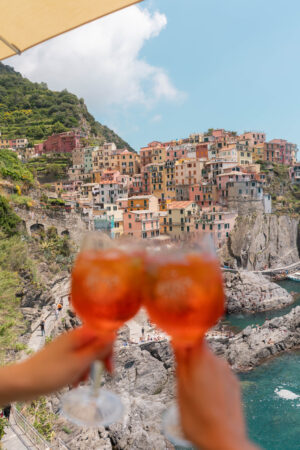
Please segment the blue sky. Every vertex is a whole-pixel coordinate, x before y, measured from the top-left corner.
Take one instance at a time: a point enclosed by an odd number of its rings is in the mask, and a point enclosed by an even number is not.
[[[60,37],[27,52],[19,58],[15,57],[6,61],[31,79],[47,82],[50,88],[59,89],[66,88],[84,98],[90,110],[99,121],[113,128],[137,150],[152,140],[166,140],[185,137],[191,133],[220,127],[241,132],[245,130],[261,130],[267,132],[267,139],[284,138],[300,144],[299,114],[300,96],[300,67],[300,2],[295,0],[172,0],[145,0],[139,8],[135,6],[104,20],[82,27],[82,31],[73,31],[68,38]],[[85,54],[70,50],[74,42],[92,39],[98,32],[102,33],[97,41],[100,46],[91,49],[92,64],[82,62],[88,54],[87,45],[83,46]],[[69,75],[67,67],[63,67],[65,56],[61,54],[56,65],[49,67],[49,55],[52,61],[58,56],[63,38],[70,68],[77,57],[83,69],[74,65]],[[112,65],[111,72],[107,68]]]

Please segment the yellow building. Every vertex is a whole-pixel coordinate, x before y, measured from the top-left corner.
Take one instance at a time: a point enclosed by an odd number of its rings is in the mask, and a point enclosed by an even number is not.
[[[156,196],[152,195],[142,195],[138,196],[135,196],[128,198],[128,210],[130,211],[145,210],[150,210],[151,212],[155,212],[159,211],[159,204],[158,199]]]
[[[197,205],[192,201],[174,201],[167,204],[168,212],[167,217],[163,217],[162,222],[162,229],[163,233],[169,234],[172,238],[179,239],[183,237],[186,234],[192,233],[194,230],[194,224],[193,217],[196,213],[198,209]]]
[[[252,158],[253,162],[264,159],[264,145],[263,143],[255,145],[252,149]]]
[[[162,201],[166,199],[175,199],[176,195],[175,184],[175,167],[174,162],[168,161],[164,163],[155,163],[149,164],[144,168],[144,172],[145,188],[147,192],[154,195]]]
[[[241,165],[245,165],[252,164],[252,153],[250,149],[249,150],[245,150],[244,148],[237,150],[237,163]]]
[[[155,163],[164,163],[166,158],[166,148],[164,147],[157,147],[152,149],[152,162]]]
[[[126,149],[122,151],[111,155],[109,159],[110,163],[110,168],[114,170],[118,170],[121,174],[132,175],[136,174],[140,172],[140,156],[136,153],[130,152]]]

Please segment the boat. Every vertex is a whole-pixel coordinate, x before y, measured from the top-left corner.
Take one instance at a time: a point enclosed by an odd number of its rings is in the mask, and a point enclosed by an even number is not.
[[[300,272],[295,272],[295,273],[288,275],[287,276],[288,279],[298,282],[300,282]]]

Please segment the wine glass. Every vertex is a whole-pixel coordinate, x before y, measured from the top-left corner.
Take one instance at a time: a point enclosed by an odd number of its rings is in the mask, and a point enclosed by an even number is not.
[[[200,240],[181,243],[169,250],[163,249],[159,252],[148,252],[147,259],[147,273],[148,279],[145,297],[145,304],[151,320],[172,337],[172,344],[175,349],[179,347],[187,348],[196,344],[224,313],[224,295],[222,278],[220,266],[210,237],[205,237]],[[163,429],[166,436],[173,444],[191,449],[192,444],[185,440],[180,429],[179,420],[179,413],[176,406],[172,406],[163,416]]]
[[[142,259],[138,253],[130,251],[125,242],[116,244],[105,235],[99,232],[95,232],[88,235],[83,244],[72,271],[71,298],[74,309],[78,315],[88,327],[102,337],[103,341],[111,342],[115,340],[117,331],[125,322],[136,314],[141,304],[141,298],[139,286],[143,275],[143,264]],[[117,395],[105,389],[99,389],[101,381],[101,374],[103,370],[103,363],[97,361],[93,364],[91,372],[92,387],[85,386],[71,390],[62,397],[62,412],[65,417],[79,426],[86,426],[93,427],[106,426],[120,419],[123,413],[123,404]]]

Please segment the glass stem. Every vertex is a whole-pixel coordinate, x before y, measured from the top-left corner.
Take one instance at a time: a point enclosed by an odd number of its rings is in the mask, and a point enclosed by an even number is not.
[[[92,381],[91,392],[91,396],[95,398],[98,397],[99,391],[101,385],[103,370],[104,370],[104,366],[103,362],[99,361],[94,361],[94,362],[91,367],[91,371],[90,376]]]

